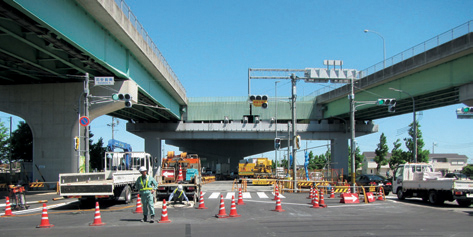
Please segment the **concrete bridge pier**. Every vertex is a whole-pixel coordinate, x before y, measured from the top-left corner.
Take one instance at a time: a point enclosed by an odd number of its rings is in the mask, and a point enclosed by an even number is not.
[[[83,83],[65,83],[20,85],[0,86],[0,110],[4,112],[18,116],[25,120],[32,132],[33,138],[33,176],[29,179],[42,181],[44,176],[45,182],[57,182],[59,173],[78,172],[78,158],[77,153],[74,149],[74,137],[77,136],[79,127],[78,114],[79,99],[81,99],[81,110],[83,110],[83,101],[81,97],[83,90]],[[110,89],[124,93],[130,93],[137,99],[137,88],[136,84],[129,81],[115,83],[115,86],[110,86],[106,89],[104,88],[91,86],[90,94],[94,95],[111,95]],[[123,103],[104,103],[106,104],[90,105],[89,116],[91,121],[100,116],[125,107]],[[84,136],[84,127],[80,126],[80,135]],[[81,138],[81,150],[84,150],[84,142]]]

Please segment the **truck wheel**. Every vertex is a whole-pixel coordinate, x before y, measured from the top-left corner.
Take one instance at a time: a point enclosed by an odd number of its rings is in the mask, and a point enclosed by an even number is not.
[[[399,200],[405,200],[405,194],[402,190],[402,188],[398,188],[397,192],[397,196]]]
[[[429,201],[430,203],[435,205],[439,205],[443,204],[445,200],[441,197],[439,193],[433,190],[429,192]]]
[[[129,204],[132,200],[132,192],[130,186],[127,185],[125,188],[125,201],[124,199],[125,204]]]
[[[467,200],[462,199],[458,199],[456,200],[459,206],[464,207],[468,207],[472,204],[471,200],[465,199]]]

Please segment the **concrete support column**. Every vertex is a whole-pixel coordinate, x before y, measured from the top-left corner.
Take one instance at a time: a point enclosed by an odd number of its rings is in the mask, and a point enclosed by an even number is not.
[[[337,169],[343,169],[343,175],[348,175],[348,166],[349,168],[348,159],[348,138],[344,137],[339,137],[341,138],[331,139],[331,150],[332,164],[333,162],[332,168]]]
[[[144,136],[145,144],[145,151],[150,154],[154,159],[155,157],[154,168],[153,172],[155,175],[158,169],[157,168],[161,166],[162,154],[162,141],[160,138],[153,136],[146,136],[145,138]]]
[[[58,174],[65,173],[78,172],[78,157],[77,153],[74,149],[74,137],[78,135],[78,129],[82,137],[84,133],[84,127],[79,127],[78,114],[79,99],[81,99],[81,110],[83,110],[83,83],[67,83],[45,84],[0,86],[0,111],[18,116],[25,120],[32,132],[33,138],[33,176],[29,179],[42,181],[43,176],[46,182],[58,182]],[[98,87],[95,88],[91,87],[91,94],[104,96],[112,94],[110,90],[125,93],[130,93],[137,99],[137,88],[136,83],[128,81],[123,82],[118,82],[113,86],[107,87],[108,90]],[[90,110],[89,117],[91,121],[97,117],[125,107],[123,103],[104,103],[106,104],[91,105]],[[81,138],[81,150],[84,150],[84,142]]]
[[[468,106],[473,106],[473,83],[469,83],[471,84],[468,84],[460,86],[459,91],[459,99],[461,103],[463,103]]]

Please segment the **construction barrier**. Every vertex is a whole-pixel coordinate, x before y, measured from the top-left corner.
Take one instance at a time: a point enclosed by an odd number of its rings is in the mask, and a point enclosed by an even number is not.
[[[0,186],[0,190],[7,190],[7,184],[5,183],[1,183]]]
[[[247,181],[246,179],[242,179],[241,182],[237,179],[236,178],[233,182],[232,187],[232,191],[241,189],[242,191],[246,192],[247,190]]]
[[[29,184],[29,188],[41,188],[45,186],[44,183],[45,182],[32,182],[30,183]]]
[[[277,182],[276,181],[275,179],[253,179],[252,182],[253,185],[259,185],[264,186],[273,185]]]
[[[210,183],[216,181],[216,177],[214,176],[204,176],[202,177],[202,181],[205,185],[205,183]]]

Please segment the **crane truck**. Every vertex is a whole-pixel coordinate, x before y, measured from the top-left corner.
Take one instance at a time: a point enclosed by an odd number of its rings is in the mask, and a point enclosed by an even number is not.
[[[473,180],[458,180],[455,178],[444,178],[441,172],[434,172],[433,165],[426,163],[407,163],[401,165],[394,171],[393,184],[393,193],[396,194],[399,200],[404,200],[405,198],[416,197],[422,198],[423,201],[427,201],[435,205],[443,204],[445,200],[452,201],[456,200],[456,201],[460,206],[467,207],[471,205],[473,200]]]
[[[66,198],[78,198],[82,202],[89,202],[98,199],[105,199],[121,201],[127,203],[131,202],[133,186],[137,178],[142,174],[138,171],[141,166],[145,166],[148,170],[149,175],[154,176],[156,168],[150,154],[142,152],[105,152],[104,167],[103,172],[85,173],[69,173],[59,174],[59,195]]]

